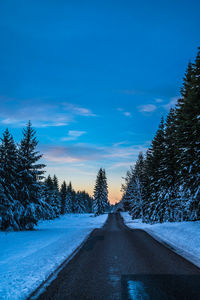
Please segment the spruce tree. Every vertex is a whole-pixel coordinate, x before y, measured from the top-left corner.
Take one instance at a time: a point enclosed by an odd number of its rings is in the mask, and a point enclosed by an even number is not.
[[[163,178],[165,170],[164,163],[165,148],[164,127],[164,120],[162,117],[159,127],[153,140],[147,156],[147,169],[149,173],[150,185],[149,187],[150,191],[150,199],[149,208],[149,213],[152,222],[157,222],[155,221],[163,222],[165,213],[165,204],[161,195],[164,184],[164,178]]]
[[[134,218],[144,218],[145,199],[144,186],[144,161],[143,154],[141,153],[139,153],[139,155],[135,165],[132,180],[132,194],[131,209],[131,213]]]
[[[66,204],[67,190],[67,186],[65,181],[64,180],[61,186],[60,192],[61,202],[61,214],[65,214],[66,212]]]
[[[125,180],[125,182],[122,186],[121,190],[123,194],[122,199],[122,204],[124,211],[129,211],[131,210],[132,202],[132,196],[134,187],[133,184],[134,169],[131,165],[130,170],[127,171],[126,175],[123,179]]]
[[[58,191],[59,191],[59,186],[58,179],[56,175],[54,175],[53,178],[53,185],[55,190]]]
[[[24,209],[20,218],[20,225],[21,229],[32,229],[36,225],[38,220],[42,218],[46,213],[45,211],[46,209],[45,203],[42,202],[41,197],[42,194],[41,181],[43,178],[45,164],[38,163],[42,156],[36,149],[38,142],[35,137],[36,131],[32,128],[30,120],[28,125],[23,131],[23,137],[19,146],[18,153],[18,174],[19,178],[18,193],[17,198],[20,202]]]
[[[51,218],[54,218],[59,217],[59,216],[61,212],[61,201],[60,194],[57,188],[57,184],[55,184],[55,177],[56,179],[58,178],[54,175],[53,180],[49,174],[45,181],[45,186],[46,186],[45,190],[46,200],[49,205],[50,205],[51,209]],[[57,180],[56,181],[57,183]]]
[[[165,128],[165,144],[164,161],[163,186],[159,196],[165,203],[165,212],[164,221],[172,221],[176,220],[177,221],[181,220],[183,213],[183,208],[180,201],[179,196],[179,182],[178,175],[179,167],[177,162],[178,160],[178,154],[177,143],[176,136],[177,138],[176,119],[176,109],[171,109],[167,117]]]
[[[66,203],[66,207],[65,209],[67,213],[74,213],[74,203],[75,193],[72,187],[71,181],[67,187]]]
[[[94,190],[94,210],[96,215],[102,214],[106,211],[107,211],[109,207],[108,198],[108,189],[106,176],[105,171],[101,167],[98,173]]]
[[[18,179],[17,169],[18,167],[17,162],[18,160],[17,155],[17,151],[16,146],[12,137],[7,129],[6,129],[1,140],[0,151],[0,195],[1,193],[0,200],[0,228],[4,230],[10,228],[17,230],[21,229],[20,228],[19,220],[20,214],[23,208],[17,199]]]
[[[80,191],[78,191],[75,196],[76,202],[75,200],[76,205],[75,210],[76,213],[82,213],[86,212],[86,208],[85,197],[84,193]]]
[[[183,196],[187,201],[187,206],[189,217],[190,218],[195,220],[200,218],[200,169],[199,171],[200,160],[199,156],[200,150],[200,90],[200,50],[199,50],[194,64],[189,64],[184,80],[182,92],[182,97],[179,99],[177,107],[177,140],[179,152],[179,176],[181,185],[183,188]]]

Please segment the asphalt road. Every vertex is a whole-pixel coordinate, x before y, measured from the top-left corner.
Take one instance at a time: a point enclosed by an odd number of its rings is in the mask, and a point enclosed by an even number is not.
[[[103,228],[95,230],[81,249],[63,270],[58,275],[56,279],[49,285],[44,293],[39,296],[39,300],[49,299],[90,300],[116,300],[121,299],[150,300],[163,300],[167,299],[174,300],[178,299],[183,300],[200,300],[200,270],[192,264],[155,240],[143,230],[133,230],[125,226],[123,220],[119,214],[110,214]]]

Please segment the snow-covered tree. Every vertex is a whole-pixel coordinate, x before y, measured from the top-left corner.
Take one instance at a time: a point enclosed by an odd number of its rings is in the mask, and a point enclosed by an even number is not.
[[[49,174],[45,181],[45,193],[46,201],[49,205],[51,208],[51,218],[55,218],[59,216],[61,212],[61,199],[60,194],[57,188],[57,185],[55,185],[55,178],[58,178],[54,175],[53,180]]]
[[[109,209],[108,194],[108,188],[106,175],[105,170],[104,171],[101,167],[98,173],[94,190],[94,210],[96,215],[102,214]]]
[[[35,136],[36,131],[32,128],[30,120],[28,125],[23,131],[23,137],[19,146],[18,153],[18,183],[17,198],[20,203],[23,207],[23,210],[20,216],[20,229],[32,229],[36,225],[38,220],[42,218],[46,213],[46,207],[44,203],[41,198],[42,191],[41,186],[41,181],[43,178],[45,164],[38,163],[42,156],[36,149],[38,142]]]
[[[61,205],[61,214],[65,214],[66,212],[66,205],[67,189],[67,185],[65,181],[63,181],[63,182],[60,189]]]
[[[74,213],[75,211],[75,193],[72,187],[71,181],[67,187],[66,203],[66,207],[65,209],[67,213]]]
[[[16,230],[20,230],[19,217],[18,213],[20,213],[24,210],[22,206],[17,199],[18,180],[17,167],[18,169],[17,161],[18,163],[17,155],[17,151],[16,146],[12,137],[7,129],[6,129],[1,140],[0,151],[0,228],[4,230],[10,228],[12,228]]]
[[[58,193],[59,190],[59,185],[57,176],[54,174],[53,179],[52,178],[54,188]]]
[[[179,176],[182,193],[187,202],[188,217],[195,220],[200,218],[200,145],[200,47],[194,64],[189,63],[184,80],[182,91],[182,97],[178,101],[176,112],[177,112],[177,136],[179,172]]]
[[[122,202],[126,201],[133,216],[137,216],[138,202],[134,200],[137,198],[137,192],[142,182],[144,203],[143,208],[143,220],[150,222],[179,221],[184,220],[200,220],[200,121],[200,48],[199,48],[196,59],[194,63],[189,63],[184,79],[181,95],[175,108],[170,110],[165,123],[163,118],[144,160],[144,168],[143,179],[141,179],[136,168],[132,168],[127,174],[123,188],[124,192]]]

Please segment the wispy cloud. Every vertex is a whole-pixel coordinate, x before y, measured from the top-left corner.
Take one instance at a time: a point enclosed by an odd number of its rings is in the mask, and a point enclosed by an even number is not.
[[[73,163],[74,162],[93,161],[98,159],[102,157],[104,153],[104,148],[96,147],[92,145],[80,144],[74,144],[76,145],[62,146],[56,146],[58,145],[52,146],[45,146],[41,148],[44,152],[44,158],[48,161],[59,163],[64,163],[69,162]]]
[[[117,108],[117,111],[121,112],[124,116],[128,117],[132,117],[132,116],[131,112],[124,110],[126,109],[121,108]]]
[[[160,98],[156,98],[155,101],[157,103],[162,103],[163,101],[164,100]]]
[[[1,124],[18,127],[24,126],[28,120],[32,121],[34,126],[43,128],[48,127],[55,127],[66,126],[70,123],[74,121],[77,116],[88,117],[94,117],[95,115],[90,109],[69,103],[50,100],[48,99],[37,99],[19,100],[9,99],[9,101],[3,98],[1,99],[0,122]]]
[[[142,105],[138,106],[138,110],[141,112],[147,113],[146,112],[148,113],[149,112],[154,112],[157,108],[157,106],[153,104],[149,104],[145,105]]]
[[[81,136],[87,133],[85,132],[87,131],[75,131],[71,130],[68,132],[68,136],[67,137],[63,137],[62,136],[61,141],[71,141],[76,140]]]
[[[120,162],[112,164],[108,169],[111,170],[115,169],[124,168],[124,167],[128,169],[132,164],[133,166],[133,161],[128,161],[130,162]]]
[[[124,116],[129,117],[131,117],[133,115],[129,112],[124,112]]]
[[[134,162],[138,155],[140,151],[144,152],[148,149],[145,145],[127,146],[123,146],[119,144],[116,144],[112,146],[107,146],[101,147],[89,144],[83,144],[79,143],[74,145],[64,146],[44,146],[43,149],[45,154],[44,157],[47,161],[58,163],[68,163],[90,161],[94,161],[98,160],[99,162],[108,163],[125,163],[130,160]]]
[[[78,106],[70,103],[64,102],[63,105],[65,110],[70,111],[78,115],[83,116],[89,117],[90,116],[95,116],[97,115],[93,113],[90,109]]]
[[[168,110],[177,104],[178,97],[172,97],[169,102],[170,103],[168,103],[164,105],[163,106],[164,109]]]

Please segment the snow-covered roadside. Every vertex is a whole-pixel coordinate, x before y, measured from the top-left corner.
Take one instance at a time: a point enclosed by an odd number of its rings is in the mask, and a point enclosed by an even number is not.
[[[34,231],[14,232],[0,232],[0,299],[20,299],[24,299],[42,283],[82,242],[94,228],[100,228],[106,220],[107,214],[96,217],[90,214],[73,214],[64,216],[52,221],[44,221],[39,224]]]
[[[172,223],[168,222],[161,224],[156,224],[152,225],[144,223],[139,219],[132,220],[131,216],[126,212],[120,213],[124,219],[126,225],[131,228],[136,229],[142,229],[146,231],[150,234],[155,238],[161,242],[165,242],[166,243],[173,248],[176,252],[190,261],[200,267],[200,221],[190,222],[178,222]]]

